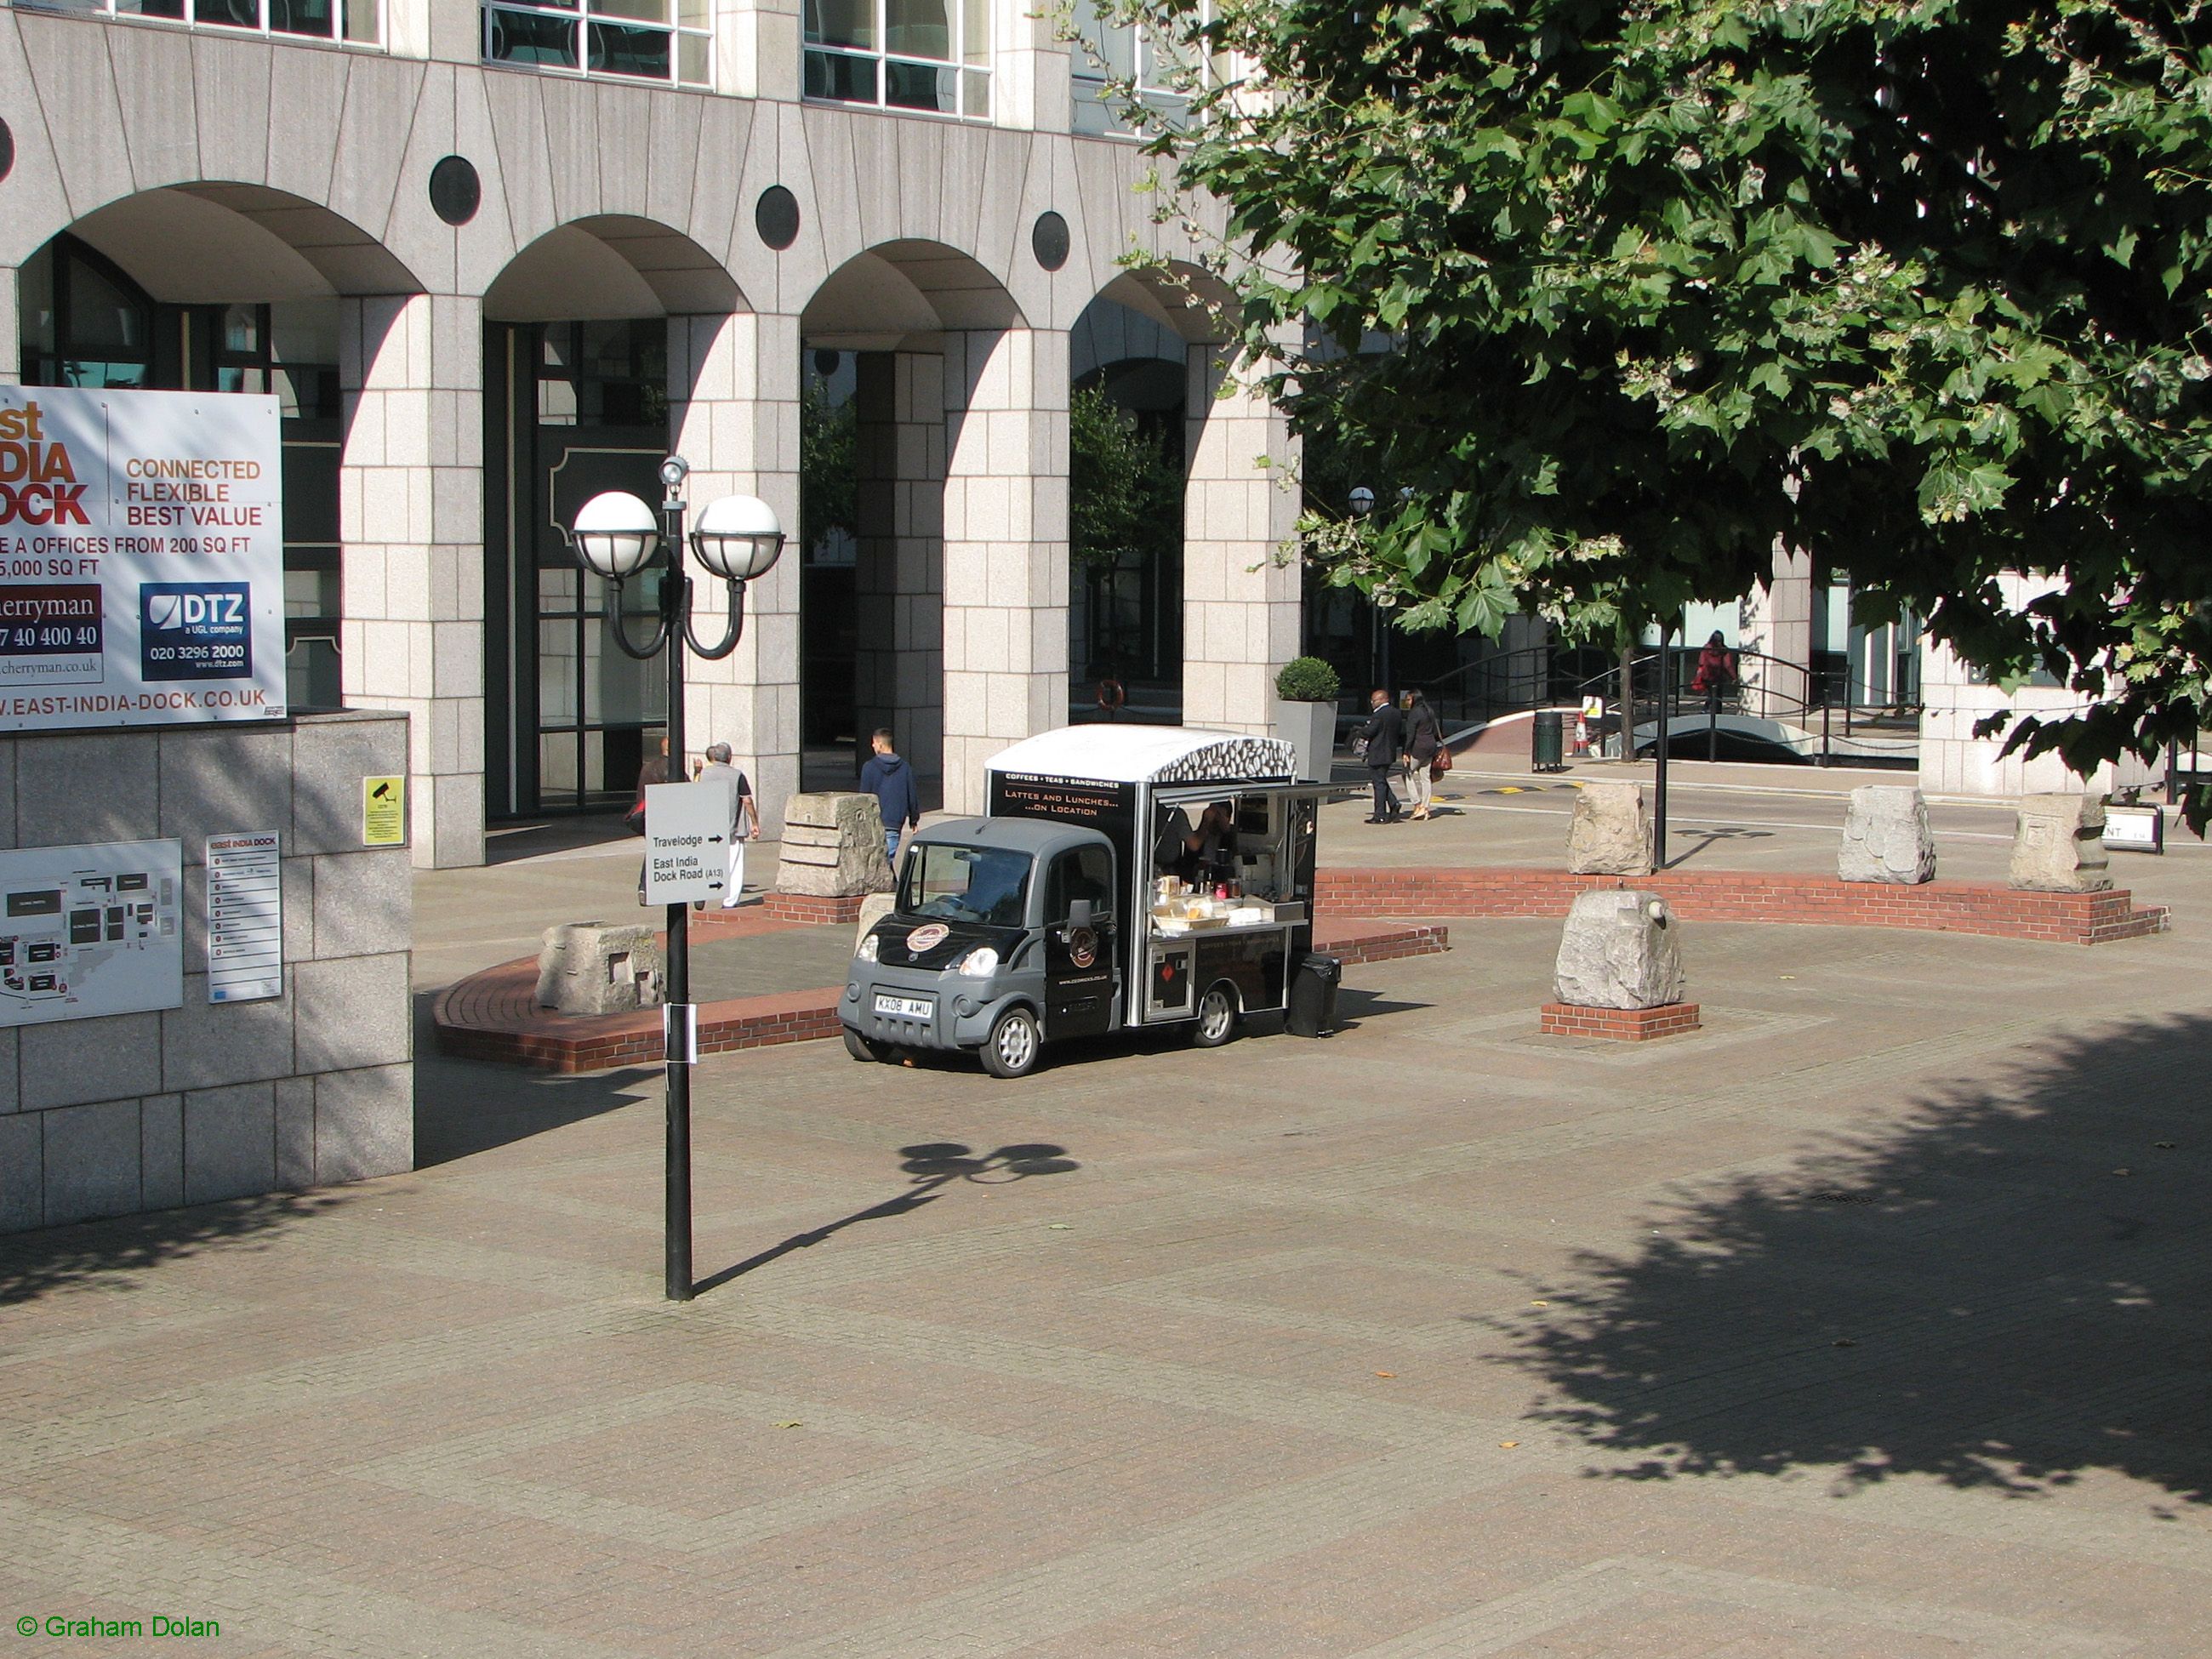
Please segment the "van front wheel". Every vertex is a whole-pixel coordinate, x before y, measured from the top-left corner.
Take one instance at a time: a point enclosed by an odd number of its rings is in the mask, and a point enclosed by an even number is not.
[[[1228,1042],[1235,1033],[1237,1014],[1237,1001],[1234,989],[1224,981],[1211,987],[1199,1002],[1191,1039],[1194,1046],[1204,1048],[1218,1047]]]
[[[986,1070],[994,1077],[1008,1079],[1024,1076],[1036,1068],[1041,1052],[1041,1035],[1034,1015],[1026,1008],[1018,1006],[1008,1009],[996,1019],[979,1055]]]
[[[884,1051],[871,1040],[862,1036],[849,1026],[842,1026],[842,1032],[845,1046],[850,1057],[856,1061],[869,1062],[880,1061],[885,1058]]]

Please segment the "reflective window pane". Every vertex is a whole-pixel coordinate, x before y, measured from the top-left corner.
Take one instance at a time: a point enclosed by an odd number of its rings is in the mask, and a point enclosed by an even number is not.
[[[666,24],[669,21],[667,0],[590,0],[589,9],[594,15],[612,17],[639,21]]]
[[[957,71],[930,65],[893,61],[885,63],[885,103],[890,106],[949,113],[957,113]]]
[[[202,24],[258,29],[261,24],[258,0],[195,0],[194,21]]]
[[[889,53],[944,61],[952,58],[951,8],[956,0],[885,0],[885,47]]]
[[[571,20],[501,9],[491,12],[487,53],[492,61],[563,68],[576,68],[576,23]]]
[[[343,9],[344,38],[349,41],[374,44],[380,40],[377,0],[344,0]]]
[[[685,33],[678,37],[678,81],[686,86],[704,86],[709,84],[711,78],[710,39],[705,35]]]
[[[805,40],[810,44],[870,48],[876,45],[874,26],[875,0],[807,0],[805,8]]]
[[[330,39],[333,33],[333,18],[331,0],[269,0],[269,27],[274,32]]]
[[[989,61],[991,9],[987,0],[962,0],[963,21],[963,61],[971,65],[988,66]]]
[[[671,78],[670,37],[665,31],[594,21],[589,23],[590,55],[587,67],[597,72],[661,80]]]
[[[805,60],[805,95],[813,98],[874,104],[877,100],[877,60],[840,53],[807,52]]]
[[[988,118],[991,112],[990,91],[991,82],[988,72],[970,70],[962,72],[963,94],[963,99],[961,112],[969,118]]]

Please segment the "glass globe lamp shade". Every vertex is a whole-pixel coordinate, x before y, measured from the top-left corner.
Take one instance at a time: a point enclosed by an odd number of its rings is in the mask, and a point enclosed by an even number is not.
[[[729,581],[750,581],[764,574],[777,562],[786,538],[776,514],[765,501],[750,495],[729,495],[711,501],[700,512],[690,538],[695,553],[707,570]]]
[[[577,513],[571,535],[580,563],[587,569],[610,580],[621,580],[636,573],[653,556],[661,538],[653,510],[641,499],[623,492],[607,492],[592,497]]]

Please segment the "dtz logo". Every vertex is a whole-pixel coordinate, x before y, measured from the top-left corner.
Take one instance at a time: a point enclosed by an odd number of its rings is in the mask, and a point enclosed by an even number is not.
[[[243,628],[246,623],[246,594],[239,591],[216,590],[199,592],[168,592],[147,595],[147,622],[155,629],[206,629],[227,631]]]

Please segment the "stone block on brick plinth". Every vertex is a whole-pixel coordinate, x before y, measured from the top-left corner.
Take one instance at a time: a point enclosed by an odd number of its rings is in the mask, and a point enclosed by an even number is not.
[[[1679,944],[1680,929],[1665,902],[1656,894],[1629,890],[1603,890],[1578,895],[1570,910],[1555,965],[1555,988],[1559,1003],[1585,1007],[1627,1010],[1658,1007],[1682,1001],[1686,981]]]
[[[1642,786],[1626,783],[1594,783],[1583,786],[1577,793],[1570,823],[1567,864],[1571,873],[1649,875],[1653,870],[1653,823]]]
[[[1933,879],[1936,867],[1936,848],[1923,796],[1916,787],[1871,785],[1851,791],[1838,862],[1838,878],[1844,882],[1918,884]]]
[[[2009,870],[2009,885],[2019,890],[2055,892],[2098,892],[2112,887],[2103,835],[2105,821],[2104,799],[2099,793],[2063,793],[2024,794],[2019,806]]]
[[[793,795],[787,805],[775,893],[836,899],[890,891],[895,883],[884,851],[884,836],[879,805],[872,793],[819,793]]]
[[[665,962],[652,927],[635,924],[611,925],[594,921],[557,925],[545,931],[538,962],[538,1004],[568,1014],[592,1015],[627,1012],[662,1003]]]

